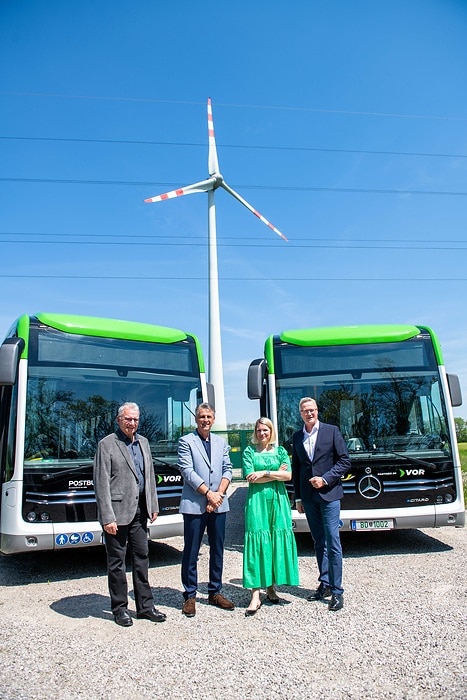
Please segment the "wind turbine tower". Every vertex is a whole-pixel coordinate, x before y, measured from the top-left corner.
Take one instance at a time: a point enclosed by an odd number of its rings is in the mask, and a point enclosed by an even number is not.
[[[220,186],[254,214],[266,225],[286,242],[287,238],[284,235],[226,183],[219,170],[217,151],[215,139],[211,100],[208,97],[207,109],[209,151],[208,156],[208,179],[153,197],[143,200],[147,203],[157,202],[189,194],[208,192],[208,220],[209,300],[209,344],[208,367],[208,380],[214,385],[216,405],[216,430],[225,430],[227,426],[222,358],[218,277],[216,217],[214,193]]]

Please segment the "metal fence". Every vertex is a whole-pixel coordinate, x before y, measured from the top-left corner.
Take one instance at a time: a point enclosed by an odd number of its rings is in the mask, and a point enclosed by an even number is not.
[[[242,429],[237,429],[233,430],[221,431],[217,433],[226,439],[230,447],[230,456],[233,467],[233,480],[243,480],[242,465],[242,457],[244,449],[249,445],[251,445],[251,440],[254,430],[250,429],[246,430]]]

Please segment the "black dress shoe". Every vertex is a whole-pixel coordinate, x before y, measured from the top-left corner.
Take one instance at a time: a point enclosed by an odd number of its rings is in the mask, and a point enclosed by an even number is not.
[[[128,627],[132,626],[133,622],[131,617],[127,611],[123,610],[114,614],[114,620],[117,625],[124,627]]]
[[[322,583],[320,583],[318,587],[307,599],[310,602],[323,600],[325,598],[331,596],[331,590],[329,586]]]
[[[137,613],[137,619],[145,619],[149,620],[153,622],[164,622],[167,617],[166,615],[155,608],[153,608],[145,612]]]
[[[331,600],[327,608],[331,611],[336,611],[342,608],[343,608],[344,602],[343,594],[333,594],[331,598]]]

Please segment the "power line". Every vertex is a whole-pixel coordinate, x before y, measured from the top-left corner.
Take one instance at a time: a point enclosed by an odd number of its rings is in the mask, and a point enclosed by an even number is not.
[[[384,278],[378,277],[371,278],[365,277],[317,277],[313,276],[313,281],[322,282],[403,282],[411,283],[416,282],[467,282],[467,278],[458,278],[412,277],[408,278],[400,277],[388,277]],[[66,280],[75,279],[114,280],[122,280],[122,275],[76,275],[68,274],[64,275],[10,274],[0,274],[0,278],[7,279],[62,279]],[[240,281],[259,282],[310,282],[310,277],[263,277],[233,277],[219,276],[219,280],[224,281],[232,281],[236,282]],[[152,281],[206,281],[205,276],[185,276],[177,277],[171,276],[165,277],[161,276],[129,275],[125,275],[125,280]]]
[[[49,236],[54,237],[65,236],[111,238],[111,239],[122,238],[133,240],[134,237],[139,238],[147,238],[154,239],[167,238],[171,240],[176,239],[180,239],[192,241],[193,237],[188,234],[138,234],[133,232],[121,234],[109,233],[66,233],[32,232],[24,231],[20,232],[8,231],[0,231],[0,236],[6,235],[19,236]],[[389,238],[376,239],[364,238],[354,238],[348,239],[324,237],[308,237],[295,240],[302,241],[318,242],[323,241],[327,243],[357,243],[361,242],[368,243],[392,243],[396,242],[425,245],[434,243],[441,244],[449,244],[464,243],[464,240],[450,240],[408,239],[404,237],[403,239]],[[238,241],[238,237],[223,237],[221,241]],[[288,241],[292,247],[302,246],[299,242],[296,246],[293,241]],[[239,243],[238,246],[243,248],[243,243]],[[247,242],[252,239],[243,239]]]
[[[467,192],[457,191],[413,190],[382,188],[381,189],[361,188],[320,187],[306,186],[256,185],[234,184],[235,188],[249,190],[287,191],[298,192],[349,193],[378,194],[404,195],[408,194],[413,195],[458,196],[466,196]],[[169,182],[101,180],[44,178],[14,178],[0,177],[0,182],[22,182],[48,184],[98,185],[115,186],[164,187],[179,187],[181,183]]]
[[[198,242],[193,241],[183,242],[159,242],[137,241],[127,236],[125,241],[76,241],[64,240],[60,241],[52,240],[4,240],[0,243],[18,245],[23,244],[54,245],[104,246],[159,247],[199,247],[206,248],[206,241]],[[427,247],[426,242],[424,246],[388,245],[356,245],[350,242],[340,241],[336,244],[314,244],[306,245],[293,243],[285,247],[279,246],[274,247],[283,254],[283,250],[311,249],[354,250],[380,250],[431,251],[448,251],[467,250],[467,246],[448,246],[444,245]],[[216,247],[231,248],[259,248],[264,249],[264,242],[252,243],[227,243],[218,242]]]
[[[311,152],[368,155],[385,155],[419,157],[452,158],[467,159],[467,154],[438,153],[428,152],[393,151],[364,149],[354,149],[311,147],[232,144],[225,144],[217,143],[217,148],[233,149],[282,151],[301,152]],[[166,146],[206,148],[206,143],[184,142],[156,141],[117,139],[71,138],[39,137],[15,136],[0,136],[0,140],[71,143],[81,143],[125,145]]]
[[[232,103],[215,103],[216,107],[244,109],[255,109],[275,111],[290,111],[365,116],[429,120],[466,121],[466,117],[443,115],[426,115],[406,113],[376,112],[352,110],[343,110],[289,105],[285,106],[277,105],[240,104]],[[55,98],[126,102],[189,105],[206,105],[205,101],[194,101],[153,98],[147,98],[83,95],[74,95],[59,93],[36,93],[24,92],[2,91],[0,95],[10,96]]]

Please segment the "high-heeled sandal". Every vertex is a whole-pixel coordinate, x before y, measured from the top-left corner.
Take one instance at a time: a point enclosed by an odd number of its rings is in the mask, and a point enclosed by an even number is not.
[[[261,600],[258,605],[255,609],[249,609],[245,610],[245,616],[254,616],[258,610],[259,610],[262,605],[262,604]]]
[[[280,599],[277,595],[276,591],[274,589],[274,595],[275,596],[271,597],[268,592],[266,593],[268,602],[276,605],[280,603]]]

